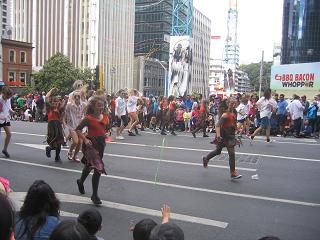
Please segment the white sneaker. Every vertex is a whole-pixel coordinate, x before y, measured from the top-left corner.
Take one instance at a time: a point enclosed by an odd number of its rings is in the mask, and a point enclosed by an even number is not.
[[[116,139],[123,140],[125,138],[123,136],[119,135],[120,136],[116,136]]]

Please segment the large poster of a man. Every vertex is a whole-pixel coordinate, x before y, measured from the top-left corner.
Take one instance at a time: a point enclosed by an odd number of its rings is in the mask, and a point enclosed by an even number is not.
[[[192,68],[192,42],[190,36],[171,36],[170,41],[170,50],[169,69],[169,73],[168,77],[169,81],[169,88],[168,95],[180,96],[184,96],[188,91],[190,87],[191,76]]]
[[[225,68],[224,75],[224,90],[227,92],[233,92],[235,87],[234,80],[234,67],[232,66],[228,66],[228,64]]]

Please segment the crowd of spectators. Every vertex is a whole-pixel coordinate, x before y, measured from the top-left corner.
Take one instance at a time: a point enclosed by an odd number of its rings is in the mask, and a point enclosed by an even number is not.
[[[9,181],[1,177],[0,182],[0,239],[3,240],[103,240],[103,238],[97,236],[102,227],[102,217],[98,209],[92,208],[86,210],[80,213],[76,220],[61,220],[60,213],[60,202],[55,193],[49,184],[42,180],[36,180],[29,188],[20,211],[15,212],[10,196]],[[161,208],[162,216],[162,222],[158,223],[152,219],[147,218],[141,220],[134,225],[129,227],[129,231],[132,231],[132,240],[184,240],[184,232],[179,226],[170,220],[170,207],[166,204]],[[280,240],[279,238],[271,236],[266,236],[258,240]]]
[[[130,136],[134,136],[133,129],[137,132],[136,124],[141,131],[149,128],[156,132],[158,130],[162,130],[165,124],[165,129],[171,128],[177,131],[191,132],[199,127],[203,129],[203,136],[207,136],[205,132],[214,132],[215,123],[218,119],[218,105],[223,100],[223,96],[211,95],[207,100],[203,98],[201,94],[186,95],[185,97],[177,97],[170,101],[164,96],[142,96],[137,93],[138,99],[135,106],[137,113],[137,118],[133,128],[129,130]],[[296,137],[319,137],[320,113],[320,95],[317,95],[312,99],[307,100],[305,95],[300,97],[297,95],[290,97],[275,93],[272,97],[276,102],[276,106],[273,111],[270,121],[271,127],[271,135],[278,135],[287,136],[292,135]],[[32,121],[39,122],[47,121],[45,109],[45,92],[42,93],[22,95],[16,94],[11,98],[11,105],[14,112],[11,116],[12,120]],[[257,94],[237,94],[238,105],[237,110],[238,133],[252,134],[260,125],[260,112],[256,105],[259,99]],[[119,121],[124,120],[123,116],[119,116],[119,103],[122,98],[127,106],[128,97],[128,92],[124,90],[119,90],[118,94],[105,95],[106,100],[113,126],[117,126]],[[166,125],[168,120],[163,119],[169,108],[170,102],[174,103],[174,120],[170,126]],[[199,123],[203,120],[201,107],[205,105],[204,116],[205,124]],[[124,108],[125,114],[128,120],[130,117],[127,108]],[[117,134],[116,138],[122,139],[124,137]],[[160,134],[167,134],[164,130]]]

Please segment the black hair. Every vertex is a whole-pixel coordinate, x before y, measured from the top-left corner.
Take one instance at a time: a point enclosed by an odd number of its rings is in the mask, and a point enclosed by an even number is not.
[[[90,209],[86,210],[79,215],[77,219],[79,223],[83,225],[86,229],[90,235],[94,235],[97,233],[101,226],[102,222],[102,217],[98,210],[91,208],[93,209]]]
[[[136,240],[148,240],[151,232],[154,227],[157,226],[157,223],[151,219],[144,219],[140,221],[135,225],[133,232],[133,239]]]
[[[177,225],[171,222],[163,224],[159,225],[158,225],[154,228],[153,229],[150,234],[149,240],[184,240],[184,233],[182,229]]]
[[[268,101],[271,97],[271,90],[272,89],[268,88],[264,90],[264,95],[265,99],[268,99]]]
[[[227,99],[222,100],[219,104],[218,109],[219,114],[219,118],[221,117],[223,113],[227,112],[228,108],[229,108],[228,106]]]
[[[265,236],[265,237],[258,239],[261,240],[280,240],[280,238],[273,236]]]
[[[36,180],[29,188],[22,207],[21,207],[19,215],[20,221],[24,221],[25,228],[21,231],[23,232],[17,236],[21,237],[25,234],[27,234],[27,239],[32,239],[35,234],[46,222],[47,216],[53,216],[59,218],[59,213],[60,203],[51,187],[45,182],[42,180]]]
[[[14,226],[14,212],[11,203],[6,195],[0,193],[0,239],[3,240],[9,240],[13,232]]]
[[[64,220],[54,229],[49,238],[49,240],[86,240],[90,239],[90,236],[85,227],[76,221],[72,220]]]

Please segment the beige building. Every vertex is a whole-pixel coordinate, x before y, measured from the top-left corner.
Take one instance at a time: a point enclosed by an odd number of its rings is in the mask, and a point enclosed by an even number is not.
[[[47,60],[56,53],[60,52],[68,56],[73,64],[77,67],[84,68],[88,67],[94,69],[96,65],[102,65],[103,70],[104,86],[108,92],[113,92],[125,87],[132,87],[134,27],[134,0],[45,0],[36,0],[32,1],[26,0],[12,0],[13,4],[13,39],[21,41],[32,42],[34,48],[33,53],[33,61],[35,69],[40,69]]]
[[[210,55],[211,28],[211,20],[208,18],[198,10],[194,7],[193,16],[193,31],[192,35],[193,41],[193,54],[192,69],[191,92],[195,92],[203,94],[205,96],[207,96],[209,91],[209,77]]]

